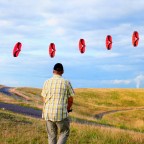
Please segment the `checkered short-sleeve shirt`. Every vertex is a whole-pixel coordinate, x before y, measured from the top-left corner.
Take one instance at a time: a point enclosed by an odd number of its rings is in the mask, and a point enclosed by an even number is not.
[[[42,117],[46,120],[56,121],[60,121],[68,117],[67,107],[67,103],[68,99],[70,96],[74,96],[74,91],[72,87],[70,82],[67,80],[58,75],[54,75],[54,76],[45,82],[43,87],[41,95],[45,98],[45,100],[43,108],[43,112]]]

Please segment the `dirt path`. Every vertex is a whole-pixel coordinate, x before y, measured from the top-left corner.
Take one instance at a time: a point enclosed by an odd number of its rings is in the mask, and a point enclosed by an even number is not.
[[[41,118],[42,112],[41,110],[37,110],[33,108],[21,106],[20,105],[12,104],[4,103],[0,102],[0,108],[4,110],[7,110],[22,114],[34,117],[39,118]]]
[[[21,114],[26,115],[37,118],[41,118],[42,112],[41,110],[37,110],[32,108],[21,106],[19,105],[6,103],[0,102],[0,108],[4,110],[7,110]],[[98,124],[94,122],[89,122],[85,120],[81,120],[76,118],[72,118],[71,121],[81,124],[93,125],[98,126],[106,127],[110,127],[110,125],[108,126],[109,125],[104,125]],[[8,96],[9,96],[13,97],[17,99],[17,98],[19,99],[18,93],[17,95],[14,95],[13,91],[12,93],[13,88],[7,87],[2,87],[1,89],[0,87],[0,92],[6,94]]]
[[[26,100],[24,98],[20,96],[15,94],[12,92],[13,88],[11,87],[6,87],[2,86],[1,88],[0,86],[0,93],[4,94],[10,97],[13,97],[14,99],[21,100]]]
[[[8,87],[1,87],[0,90],[0,92],[6,95],[11,96],[12,96],[12,94],[9,90],[12,88]]]
[[[12,104],[4,103],[0,102],[0,109],[4,110],[8,110],[13,112],[21,114],[26,115],[37,118],[41,118],[42,114],[42,111],[41,110],[37,110],[32,108],[22,106],[14,104]],[[111,128],[109,127],[115,128],[114,126],[108,125],[99,124],[95,122],[88,122],[90,121],[83,120],[76,118],[70,118],[72,122],[78,123],[81,124],[93,125],[95,126],[106,127]]]
[[[41,118],[42,112],[41,110],[37,110],[33,108],[21,106],[20,105],[12,104],[1,102],[0,103],[0,108],[4,110],[7,110],[22,114],[38,118]],[[13,93],[13,89],[15,88],[2,86],[0,88],[0,93],[2,93],[6,95],[15,98],[13,99],[21,100],[25,100],[25,98],[23,98],[20,94],[20,96],[17,94]]]
[[[144,110],[144,108],[132,108],[128,109],[116,110],[114,110],[108,111],[97,114],[94,116],[96,119],[102,119],[103,117],[104,116],[110,114],[112,114],[118,112],[123,112],[135,110]]]
[[[34,109],[20,106],[18,105],[10,104],[2,103],[1,101],[0,106],[1,109],[2,107],[8,110],[12,110],[12,111],[24,114],[33,115],[32,113],[34,113],[34,116],[37,117],[38,117],[39,114]],[[0,92],[6,95],[14,98],[20,100],[18,99],[23,100],[27,100],[24,98],[28,96],[22,96],[24,95],[20,93],[15,90],[16,89],[12,87],[8,87],[2,86],[0,88]],[[102,119],[103,117],[104,116],[108,114],[110,114],[118,112],[122,112],[134,110],[144,110],[144,108],[130,108],[130,109],[114,110],[103,112],[95,115],[94,118],[98,119]]]
[[[40,110],[38,110],[31,108],[26,107],[13,104],[4,103],[0,102],[0,109],[4,110],[8,110],[14,112],[25,115],[37,118],[40,118],[41,120],[42,111]],[[76,118],[70,118],[71,122],[74,122],[80,124],[84,124],[89,125],[96,126],[104,128],[111,128],[116,130],[125,131],[133,132],[142,134],[141,132],[137,132],[132,130],[124,130],[119,128],[113,127],[115,126],[109,125],[99,124],[95,122],[91,122],[89,121],[83,120]]]

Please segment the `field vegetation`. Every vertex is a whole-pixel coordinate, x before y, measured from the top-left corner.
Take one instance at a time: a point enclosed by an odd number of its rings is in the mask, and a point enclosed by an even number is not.
[[[42,119],[37,119],[6,111],[0,110],[0,123],[1,121],[0,130],[0,143],[3,144],[43,144],[47,143],[47,135],[46,130],[45,123]],[[78,124],[72,122],[71,125],[71,129],[70,136],[68,140],[67,144],[143,144],[144,142],[144,134],[140,133],[126,131],[114,128],[113,129],[87,125]]]
[[[143,126],[144,120],[144,100],[143,102],[144,96],[144,89],[76,89],[75,103],[73,107],[73,112],[71,115],[73,119],[78,118],[84,120],[90,121],[101,124],[117,127],[125,129],[133,130],[137,131],[144,132],[144,124]],[[101,117],[99,116],[104,113],[106,113]]]
[[[42,99],[40,95],[41,93],[41,89],[37,88],[21,87],[19,88],[12,88],[8,91],[10,91],[12,95],[11,96],[1,93],[0,94],[0,102],[10,103],[15,104],[31,107],[38,109],[42,109]]]
[[[70,144],[85,144],[89,143],[91,144],[95,143],[100,144],[143,144],[144,132],[144,89],[94,89],[87,88],[83,89],[75,89],[75,94],[73,107],[73,111],[70,115],[72,122],[72,126],[71,135],[68,142]],[[21,88],[10,89],[14,96],[20,97],[20,100],[15,97],[8,96],[0,93],[0,101],[8,103],[15,103],[21,105],[42,109],[42,99],[40,95],[41,93],[41,89],[35,88],[30,88],[25,87]],[[37,140],[37,144],[42,144],[47,141],[47,138],[45,129],[45,125],[43,121],[31,118],[26,117],[26,118],[16,114],[17,115],[7,112],[1,111],[3,114],[1,118],[5,124],[6,129],[5,129],[8,134],[8,129],[7,125],[13,126],[14,124],[10,122],[11,118],[18,119],[19,127],[24,125],[20,122],[19,124],[20,119],[25,119],[30,122],[23,124],[27,126],[31,122],[30,129],[26,127],[25,131],[32,133],[31,130],[35,128],[35,131],[33,135],[33,138],[28,140],[30,144]],[[43,133],[42,142],[38,133]],[[6,115],[10,115],[13,116],[6,120]],[[10,138],[5,138],[9,141]],[[22,144],[22,142],[18,142],[18,143]],[[1,127],[2,130],[4,127]]]

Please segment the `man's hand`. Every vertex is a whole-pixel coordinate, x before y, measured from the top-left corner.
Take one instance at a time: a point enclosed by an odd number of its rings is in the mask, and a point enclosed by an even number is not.
[[[68,109],[68,113],[73,111],[72,110],[71,108],[69,111]]]

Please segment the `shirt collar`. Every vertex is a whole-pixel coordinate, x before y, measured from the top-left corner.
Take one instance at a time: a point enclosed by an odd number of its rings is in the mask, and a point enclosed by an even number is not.
[[[57,78],[61,78],[62,76],[55,74],[53,74],[53,77]]]

